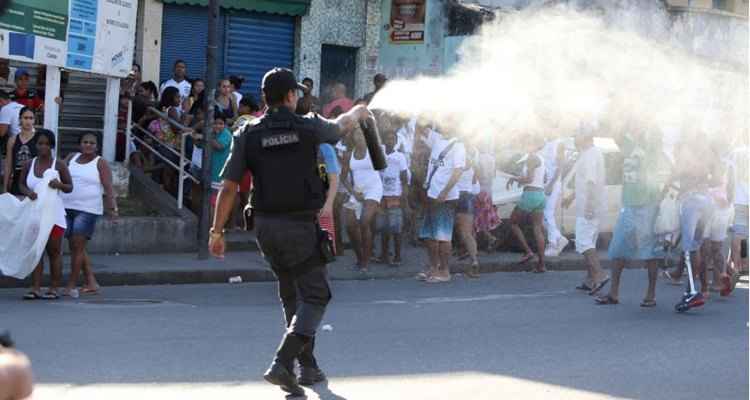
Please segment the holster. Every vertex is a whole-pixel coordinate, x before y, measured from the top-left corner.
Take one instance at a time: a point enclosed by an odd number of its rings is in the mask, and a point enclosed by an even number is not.
[[[331,236],[328,231],[324,229],[318,224],[316,224],[318,235],[318,245],[321,258],[321,261],[326,264],[331,263],[335,261],[334,248],[334,244]]]
[[[246,231],[250,231],[254,230],[255,226],[254,214],[253,209],[249,203],[243,208],[243,212],[244,230]]]

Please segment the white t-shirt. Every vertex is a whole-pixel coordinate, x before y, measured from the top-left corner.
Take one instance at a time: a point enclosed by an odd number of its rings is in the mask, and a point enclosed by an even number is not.
[[[173,79],[169,79],[163,83],[160,87],[160,97],[163,93],[167,87],[175,87],[179,90],[181,101],[183,101],[190,96],[191,88],[191,84],[185,79],[180,82],[177,82]]]
[[[397,138],[396,149],[401,152],[405,155],[410,166],[411,158],[411,154],[413,153],[414,141],[416,125],[416,118],[413,118],[412,120],[402,127],[396,132]]]
[[[465,167],[466,161],[465,146],[459,142],[454,144],[453,146],[438,165],[439,157],[442,152],[453,140],[446,140],[442,135],[435,131],[431,131],[426,142],[431,149],[431,153],[426,178],[431,181],[427,193],[429,198],[437,199],[442,191],[446,188],[454,169],[461,169]],[[459,198],[459,194],[458,185],[454,185],[449,192],[446,200],[455,200]],[[437,168],[431,179],[430,175],[437,164]]]
[[[406,158],[404,154],[398,151],[395,151],[390,154],[386,154],[387,168],[383,171],[381,171],[381,175],[383,182],[383,195],[395,197],[402,195],[402,189],[401,172],[408,171],[408,167]]]
[[[237,109],[238,108],[239,108],[240,101],[242,100],[243,96],[242,94],[236,91],[234,91],[233,94],[235,98],[236,102]]]
[[[467,169],[469,170],[464,170],[457,184],[459,192],[473,192],[473,183],[475,172],[474,168]],[[466,165],[474,165],[478,157],[478,155],[476,151],[472,152],[466,152]]]
[[[585,210],[590,206],[586,203],[588,197],[586,189],[588,182],[593,183],[593,196],[591,196],[593,203],[590,208],[594,211],[594,217],[597,218],[603,216],[606,210],[605,171],[604,159],[600,150],[594,146],[581,152],[575,166],[576,213],[577,217],[585,217]]]
[[[17,135],[21,131],[20,122],[20,117],[19,112],[24,106],[18,103],[12,101],[0,109],[0,124],[8,125],[8,129],[11,136],[8,137]]]

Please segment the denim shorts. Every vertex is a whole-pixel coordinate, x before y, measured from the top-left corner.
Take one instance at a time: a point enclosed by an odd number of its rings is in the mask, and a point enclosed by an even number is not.
[[[376,216],[376,230],[381,233],[392,234],[398,234],[402,233],[403,219],[403,213],[401,208],[385,208]]]
[[[456,209],[456,201],[451,201],[442,203],[438,203],[430,199],[423,212],[423,219],[419,234],[420,239],[451,242],[453,232]]]
[[[99,216],[94,214],[82,211],[70,209],[66,209],[66,216],[67,228],[65,234],[66,238],[71,238],[73,236],[84,236],[89,240],[93,235],[97,220]]]
[[[470,192],[462,191],[459,196],[458,202],[457,204],[456,213],[469,214],[474,214],[474,204],[476,196]]]
[[[654,232],[654,225],[658,212],[659,207],[657,203],[653,205],[648,205],[622,208],[619,214],[614,230],[612,239],[609,245],[608,254],[609,259],[634,260],[651,260],[659,257],[656,251],[657,241],[657,237]]]
[[[537,212],[543,212],[545,208],[546,202],[546,197],[544,191],[524,191],[518,204],[517,203],[517,207],[521,210],[528,213]]]

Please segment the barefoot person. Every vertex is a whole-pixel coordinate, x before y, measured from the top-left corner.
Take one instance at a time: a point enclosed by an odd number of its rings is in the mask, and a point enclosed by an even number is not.
[[[71,255],[71,273],[64,293],[74,298],[78,297],[79,292],[76,288],[81,270],[85,272],[85,284],[79,293],[88,294],[97,293],[99,287],[93,272],[88,254],[86,250],[86,245],[93,235],[97,219],[106,212],[108,216],[115,218],[119,215],[112,186],[112,175],[108,163],[97,154],[98,146],[98,136],[92,133],[84,133],[79,140],[80,152],[69,155],[65,162],[70,172],[73,183],[73,191],[62,196],[66,211],[66,218],[67,226],[66,233],[69,243]]]
[[[539,136],[533,135],[528,137],[526,145],[528,152],[523,175],[510,178],[506,185],[509,190],[513,182],[523,187],[523,193],[520,201],[516,206],[511,216],[511,227],[514,234],[523,247],[525,254],[520,263],[526,263],[535,256],[528,244],[520,225],[530,220],[533,228],[536,245],[537,265],[532,272],[539,273],[546,272],[544,260],[545,250],[545,239],[542,229],[544,217],[545,202],[544,183],[545,169],[544,160],[539,153],[543,144]]]
[[[654,129],[647,134],[643,128],[633,128],[616,138],[624,157],[623,168],[622,208],[615,226],[612,240],[609,247],[609,258],[614,261],[612,269],[612,280],[609,293],[596,299],[598,305],[618,304],[620,280],[623,269],[628,261],[645,261],[648,274],[648,288],[640,307],[652,307],[656,306],[655,295],[659,256],[655,251],[657,244],[657,239],[653,229],[661,198],[660,194],[661,188],[657,178],[657,165],[661,150],[661,137]]]
[[[575,192],[563,202],[563,208],[567,208],[576,197],[576,218],[575,233],[576,251],[584,256],[587,266],[587,278],[578,288],[585,288],[592,295],[596,294],[608,283],[609,279],[600,264],[596,247],[598,238],[600,219],[603,215],[606,207],[605,174],[604,158],[600,150],[594,146],[594,128],[589,126],[583,126],[575,138],[575,145],[579,152],[578,158],[575,165]]]

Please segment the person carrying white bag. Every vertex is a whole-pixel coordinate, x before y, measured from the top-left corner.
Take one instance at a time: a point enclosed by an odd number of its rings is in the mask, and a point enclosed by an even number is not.
[[[27,198],[21,201],[8,194],[0,196],[0,228],[9,235],[0,247],[0,273],[23,280],[33,269],[32,288],[23,298],[28,300],[43,299],[58,299],[57,289],[62,273],[62,262],[61,245],[66,226],[64,208],[60,192],[70,193],[73,188],[71,177],[65,163],[57,161],[53,156],[55,137],[51,130],[41,129],[35,134],[39,135],[36,144],[38,155],[23,167],[21,175],[20,191]],[[43,270],[43,257],[45,250],[50,260],[51,285],[45,293],[41,294],[41,281]]]

